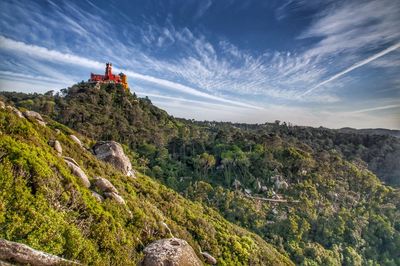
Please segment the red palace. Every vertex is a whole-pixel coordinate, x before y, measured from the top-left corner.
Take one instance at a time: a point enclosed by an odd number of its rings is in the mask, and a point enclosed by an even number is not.
[[[112,64],[110,63],[106,63],[105,75],[91,73],[90,77],[89,82],[94,82],[99,83],[97,82],[104,83],[109,83],[107,82],[113,83],[122,84],[125,89],[129,88],[128,87],[126,74],[122,73],[118,74],[119,75],[114,75],[112,72]]]

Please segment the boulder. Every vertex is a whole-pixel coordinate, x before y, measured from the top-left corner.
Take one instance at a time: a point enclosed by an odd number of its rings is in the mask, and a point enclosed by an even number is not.
[[[21,112],[16,108],[11,106],[7,106],[6,108],[13,112],[20,118],[25,118]]]
[[[105,192],[104,195],[107,198],[113,199],[114,200],[121,204],[125,205],[126,204],[124,199],[121,196],[114,192]]]
[[[74,164],[79,167],[79,165],[73,158],[65,156],[63,156],[63,159],[68,161]]]
[[[117,194],[119,194],[118,190],[114,187],[110,181],[106,179],[101,177],[97,177],[96,179],[95,177],[95,181],[94,185],[104,193],[107,192],[113,192]]]
[[[114,141],[100,141],[93,146],[93,151],[96,157],[101,160],[108,162],[128,176],[134,177],[134,172],[131,163],[129,159],[125,154],[121,145]]]
[[[213,256],[206,252],[201,252],[202,256],[203,256],[206,263],[209,264],[213,265],[217,264],[217,261]]]
[[[102,202],[104,201],[104,198],[99,194],[93,191],[92,190],[92,195],[97,201]]]
[[[168,239],[164,239],[158,240],[148,245],[144,250],[145,255],[143,260],[141,264],[143,266],[161,266],[165,265],[178,266],[200,266],[204,264],[201,261],[197,256],[192,247],[184,240],[176,238],[170,238]]]
[[[24,244],[19,243],[0,239],[0,262],[2,261],[9,262],[13,265],[18,264],[16,265],[24,264],[22,265],[43,266],[68,265],[80,265],[82,264],[73,261],[69,261],[54,255],[50,254],[40,251],[34,249]]]
[[[49,144],[57,151],[59,157],[60,156],[62,155],[62,147],[59,141],[57,140],[53,140],[52,142],[51,140]]]
[[[78,166],[76,162],[71,158],[73,160],[67,159],[65,159],[69,157],[64,157],[64,160],[68,166],[71,170],[73,174],[81,180],[85,187],[89,188],[90,186],[90,182],[88,178],[82,169]]]
[[[235,179],[232,185],[237,191],[242,185],[240,181],[236,179]]]
[[[74,135],[70,135],[70,138],[77,144],[82,147],[83,147],[82,143],[79,138],[78,138]]]
[[[39,123],[40,125],[45,126],[46,124],[44,120],[40,114],[34,111],[24,111],[23,114],[27,119],[32,120],[33,120]]]
[[[289,185],[288,184],[285,180],[278,180],[280,179],[276,180],[274,186],[276,187],[274,188],[278,190],[283,189],[287,189]]]
[[[5,109],[5,103],[2,101],[0,101],[0,109]]]

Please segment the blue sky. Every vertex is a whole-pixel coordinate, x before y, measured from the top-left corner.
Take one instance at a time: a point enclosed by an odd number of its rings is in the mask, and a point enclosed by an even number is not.
[[[90,72],[103,73],[105,62],[112,62],[117,71],[124,71],[128,76],[131,90],[140,96],[148,95],[153,102],[174,116],[204,120],[262,123],[278,119],[298,125],[324,126],[334,128],[349,126],[358,128],[377,127],[400,129],[400,2],[396,0],[355,0],[351,1],[307,0],[252,1],[248,0],[160,1],[95,1],[91,0],[71,1],[42,0],[38,1],[14,1],[2,0],[0,4],[1,23],[0,28],[0,90],[31,92],[42,92],[60,89],[89,78]]]

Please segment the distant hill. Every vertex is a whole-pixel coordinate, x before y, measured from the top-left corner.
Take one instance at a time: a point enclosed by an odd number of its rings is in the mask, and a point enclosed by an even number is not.
[[[113,84],[105,84],[98,88],[86,83],[80,83],[55,95],[48,93],[44,95],[35,94],[1,93],[5,101],[18,107],[37,111],[78,132],[88,138],[87,144],[101,140],[113,140],[124,144],[131,152],[131,160],[136,170],[176,191],[185,198],[207,207],[223,216],[226,220],[256,234],[298,265],[399,265],[398,247],[400,243],[400,232],[397,221],[400,216],[400,192],[395,186],[400,184],[400,166],[397,161],[400,151],[400,139],[386,135],[361,134],[330,129],[294,126],[285,123],[245,124],[177,119],[155,106],[146,98],[139,98]],[[247,249],[246,239],[240,239],[239,244],[228,241],[233,248],[224,247],[225,253],[235,252],[240,258]],[[206,232],[214,232],[216,224],[206,223],[212,216],[190,222],[204,226]],[[209,238],[192,229],[189,233],[203,248]],[[148,197],[163,201],[163,189]],[[189,212],[188,216],[201,217],[202,215]],[[164,199],[174,203],[176,197]],[[393,187],[384,185],[376,175],[382,180]],[[185,209],[191,210],[189,205]]]
[[[380,128],[370,129],[357,129],[346,127],[338,130],[339,132],[348,133],[356,133],[374,135],[386,135],[393,136],[399,138],[400,138],[400,130],[393,130]]]

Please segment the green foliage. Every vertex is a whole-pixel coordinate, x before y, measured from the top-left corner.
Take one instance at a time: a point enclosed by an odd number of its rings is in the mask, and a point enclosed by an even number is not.
[[[279,122],[256,125],[192,121],[174,118],[153,105],[148,98],[142,99],[123,91],[112,85],[105,85],[100,91],[83,82],[64,91],[62,95],[27,95],[19,94],[5,95],[18,106],[35,109],[80,132],[87,145],[93,141],[83,136],[98,140],[115,140],[123,143],[137,170],[152,177],[197,203],[188,206],[181,197],[144,177],[138,185],[121,184],[117,173],[95,160],[89,155],[81,155],[66,137],[58,136],[68,148],[66,152],[83,164],[90,176],[110,173],[110,178],[128,193],[128,205],[137,220],[128,222],[146,231],[138,238],[145,242],[156,238],[159,229],[150,213],[159,219],[170,219],[173,228],[188,239],[224,258],[220,265],[239,265],[245,261],[257,263],[268,258],[254,256],[249,250],[257,250],[258,245],[265,246],[265,241],[275,246],[280,253],[288,255],[296,264],[313,265],[400,265],[400,213],[399,209],[400,195],[398,190],[382,184],[375,175],[394,184],[399,184],[400,166],[397,161],[400,156],[400,140],[389,136],[350,133],[322,128],[298,127]],[[226,219],[259,235],[263,241],[252,235],[247,235],[256,245],[250,243],[225,228],[226,223],[216,222],[203,213],[212,213],[213,218],[217,211]],[[39,136],[35,131],[27,133],[28,124],[8,121],[3,124],[11,125],[5,132],[14,138],[31,141]],[[243,192],[246,188],[254,196],[261,198],[281,197],[288,200],[298,200],[299,203],[273,203],[251,198]],[[52,121],[50,127],[59,129],[65,134],[70,134],[69,129]],[[118,217],[118,212],[109,203],[107,211]],[[90,203],[96,213],[105,211],[94,203]],[[105,223],[103,227],[112,232],[122,230],[117,227],[110,230]],[[139,199],[143,201],[140,209],[134,203]],[[55,102],[53,108],[45,107],[47,102]],[[142,245],[137,243],[136,250],[141,250]],[[200,206],[209,206],[199,212]],[[69,182],[75,182],[72,177],[68,177]],[[151,220],[155,229],[148,224]],[[101,243],[101,238],[93,242]]]
[[[160,222],[167,222],[175,236],[185,239],[192,245],[196,252],[201,248],[217,257],[220,265],[293,265],[286,256],[282,255],[258,236],[228,222],[215,211],[198,203],[194,203],[146,176],[141,174],[135,179],[124,176],[108,164],[103,163],[77,145],[65,134],[76,133],[50,120],[46,127],[16,116],[8,111],[0,110],[0,238],[25,243],[37,249],[90,265],[135,265],[141,260],[143,248],[155,239],[170,237]],[[63,154],[74,158],[90,178],[100,175],[111,181],[126,201],[126,207],[108,199],[101,203],[95,200],[89,189],[83,187],[48,143],[55,139],[59,140],[63,148]],[[93,142],[89,139],[80,136],[85,146]],[[55,129],[63,129],[58,134]]]

